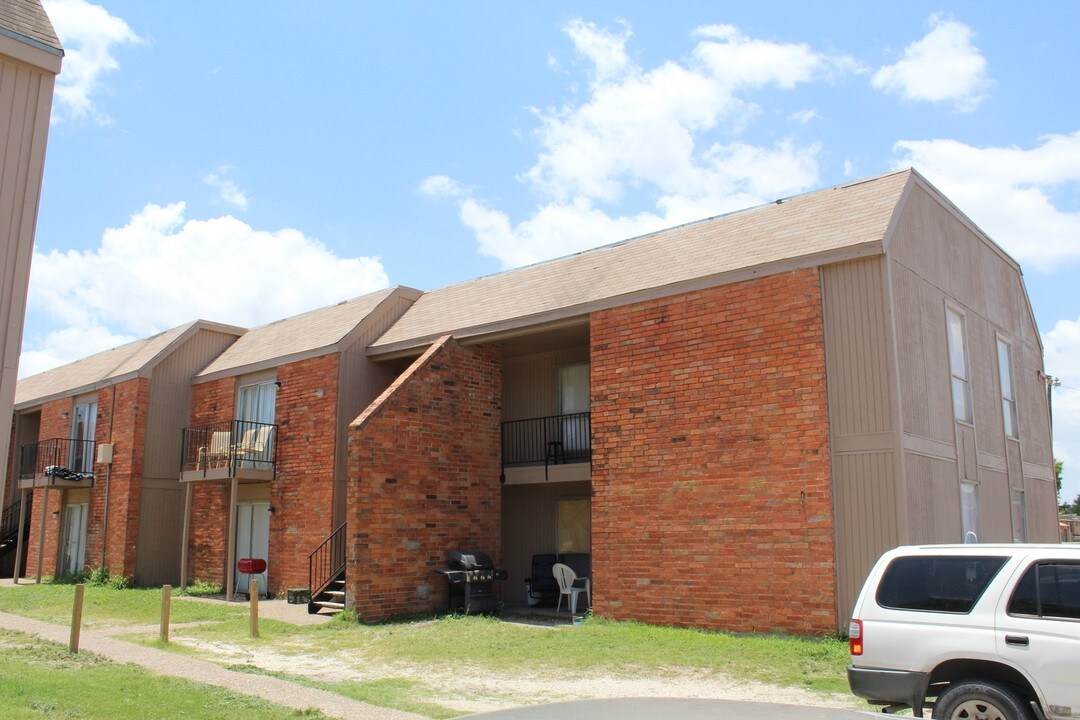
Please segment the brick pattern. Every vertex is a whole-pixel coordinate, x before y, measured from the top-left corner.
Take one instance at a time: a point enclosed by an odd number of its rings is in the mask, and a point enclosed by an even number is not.
[[[277,393],[278,451],[278,474],[270,495],[275,512],[270,521],[270,557],[269,580],[272,589],[281,590],[291,587],[308,587],[308,556],[333,530],[333,491],[335,476],[335,444],[337,433],[337,404],[340,355],[332,354],[285,365],[277,369],[281,387]]]
[[[835,630],[834,549],[821,297],[817,272],[811,268],[596,312],[591,317],[593,472],[593,608],[602,615],[662,624],[760,632],[816,633]]]
[[[339,355],[331,354],[283,365],[277,368],[277,379],[281,385],[276,394],[275,422],[278,426],[276,438],[277,477],[271,486],[271,504],[275,511],[270,520],[270,539],[268,557],[269,592],[274,593],[290,587],[306,587],[308,582],[308,555],[333,531],[332,518],[338,402]],[[190,531],[189,578],[226,584],[226,568],[229,484],[195,483]],[[194,385],[192,426],[234,419],[238,383],[235,377]]]
[[[191,514],[189,521],[189,542],[188,581],[201,581],[226,585],[225,573],[229,486],[213,483],[197,482],[193,486]],[[236,378],[225,378],[192,386],[192,414],[191,425],[195,426],[232,420],[235,413]]]
[[[114,444],[113,464],[109,480],[109,516],[105,549],[105,565],[112,575],[134,576],[144,461],[150,387],[149,378],[136,378],[98,392],[97,443],[110,442]],[[91,493],[87,537],[87,567],[95,567],[101,564],[101,534],[103,526],[107,465],[95,465],[95,484]]]
[[[86,536],[85,567],[94,569],[102,564],[102,538],[105,527],[106,483],[109,487],[107,540],[104,564],[112,575],[134,576],[138,529],[150,387],[149,378],[135,378],[97,392],[96,444],[113,442],[114,452],[111,473],[105,464],[94,464],[95,483],[90,492]],[[53,575],[56,571],[67,492],[55,489],[50,492],[42,573]],[[70,437],[73,398],[63,398],[42,406],[39,440]],[[31,517],[28,571],[36,571],[36,562],[42,491],[34,490],[34,512]]]
[[[498,562],[500,546],[500,496],[501,350],[494,346],[463,347],[445,336],[424,354],[354,422],[349,431],[348,542],[348,598],[364,620],[374,621],[409,613],[426,612],[447,607],[447,584],[434,570],[445,565],[450,550],[473,549],[487,551]]]

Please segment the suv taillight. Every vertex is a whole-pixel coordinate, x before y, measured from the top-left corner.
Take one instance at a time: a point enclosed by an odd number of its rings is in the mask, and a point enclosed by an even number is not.
[[[849,624],[849,651],[852,656],[861,656],[863,652],[863,639],[862,635],[863,625],[861,621],[856,619],[852,619]]]

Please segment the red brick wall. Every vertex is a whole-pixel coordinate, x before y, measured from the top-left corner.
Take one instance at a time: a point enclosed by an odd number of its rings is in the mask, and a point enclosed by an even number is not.
[[[593,609],[604,615],[653,623],[748,631],[811,633],[835,630],[834,552],[821,298],[817,271],[802,270],[597,312],[591,316],[593,472]]]
[[[339,355],[331,354],[279,366],[276,377],[280,385],[276,395],[275,421],[278,426],[276,438],[277,478],[272,484],[270,500],[275,512],[270,519],[270,542],[268,562],[269,592],[275,593],[290,587],[306,587],[308,582],[308,556],[332,531],[332,504],[335,469],[334,450],[336,440]],[[189,569],[189,578],[225,584],[229,484],[198,482],[194,488]],[[194,385],[192,426],[235,419],[237,379],[229,378]]]
[[[273,590],[278,591],[291,587],[308,587],[308,555],[332,532],[333,490],[335,467],[339,355],[333,354],[280,366],[277,375],[282,387],[277,392],[276,408],[278,428],[278,477],[273,485],[271,499],[275,512],[270,521],[270,557],[269,582]]]
[[[112,442],[114,446],[112,471],[108,478],[109,492],[108,522],[105,564],[111,574],[130,577],[134,575],[150,386],[148,378],[137,378],[98,391],[95,439],[97,444]],[[94,568],[101,566],[102,534],[104,527],[107,465],[94,464],[95,481],[90,493],[86,537],[85,567]],[[52,489],[50,493],[42,573],[55,574],[66,494]],[[70,437],[73,398],[65,398],[42,405],[39,440]],[[36,570],[42,490],[34,490],[34,511],[32,515],[27,570],[33,574]]]
[[[193,486],[191,515],[189,521],[189,540],[188,581],[201,581],[226,585],[225,567],[226,555],[227,514],[229,491],[229,485],[209,482],[196,482]],[[237,384],[236,378],[226,378],[193,385],[191,427],[232,420],[235,414],[235,395]]]
[[[27,575],[31,577],[36,575],[39,550],[41,550],[43,575],[53,576],[56,572],[58,553],[60,518],[63,508],[63,491],[55,489],[45,490],[38,488],[33,491],[33,508],[29,518],[30,526],[26,571]],[[54,438],[68,438],[70,434],[73,403],[70,397],[45,403],[41,409],[38,441]],[[45,519],[44,548],[40,549],[40,531],[45,492],[49,493]]]
[[[348,595],[362,619],[372,621],[414,612],[426,612],[447,607],[447,585],[433,570],[445,566],[450,550],[477,549],[489,552],[498,563],[500,543],[500,496],[501,350],[493,346],[462,347],[448,337],[437,342],[358,418],[350,429],[348,505]]]
[[[98,395],[98,415],[95,438],[99,444],[112,442],[114,446],[113,463],[109,478],[109,510],[105,563],[111,575],[134,576],[145,449],[150,383],[148,378],[137,378],[100,391]],[[101,545],[108,466],[96,463],[94,488],[91,492],[87,533],[86,567],[101,566]]]

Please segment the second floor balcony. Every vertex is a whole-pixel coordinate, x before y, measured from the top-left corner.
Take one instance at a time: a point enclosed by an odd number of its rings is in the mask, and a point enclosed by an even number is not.
[[[549,465],[579,462],[588,462],[591,458],[591,434],[590,413],[586,412],[520,420],[502,422],[502,463],[504,467],[535,465]]]
[[[229,480],[233,478],[253,480],[273,480],[276,470],[276,425],[238,420],[231,420],[183,429],[181,479],[186,481],[207,480]]]
[[[94,464],[95,442],[91,440],[64,438],[52,438],[33,443],[25,444],[20,447],[19,454],[18,475],[20,488],[47,487],[92,487],[94,479]]]

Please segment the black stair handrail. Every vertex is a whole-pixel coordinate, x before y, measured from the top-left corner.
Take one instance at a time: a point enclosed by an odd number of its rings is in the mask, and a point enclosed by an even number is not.
[[[10,535],[18,532],[18,519],[22,500],[20,499],[5,508],[0,519],[0,538],[6,538]],[[29,511],[32,501],[32,495],[28,498],[27,510]]]
[[[347,521],[330,534],[309,556],[309,597],[312,602],[335,581],[345,568],[345,546]]]

